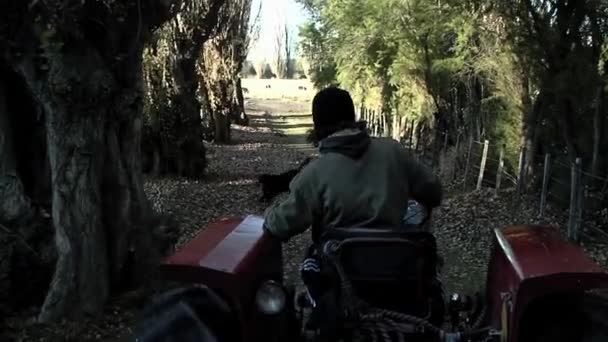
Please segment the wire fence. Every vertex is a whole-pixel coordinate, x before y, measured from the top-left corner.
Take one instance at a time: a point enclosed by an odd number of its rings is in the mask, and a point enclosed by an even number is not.
[[[446,183],[460,181],[461,191],[471,191],[483,188],[493,188],[497,193],[506,189],[517,189],[519,194],[533,195],[538,201],[538,214],[540,219],[544,219],[548,206],[567,212],[567,236],[573,241],[580,241],[581,235],[608,242],[608,229],[592,223],[601,219],[601,215],[608,215],[608,177],[602,177],[582,168],[582,158],[577,158],[573,161],[566,155],[539,154],[529,157],[525,148],[520,148],[518,165],[516,167],[506,161],[506,147],[486,140],[464,139],[460,135],[448,145],[448,132],[439,133],[435,132],[434,143],[425,142],[423,131],[414,122],[392,117],[392,125],[379,112],[361,107],[357,112],[357,116],[360,120],[367,121],[371,135],[389,137],[397,140],[423,163],[434,170]],[[527,169],[528,165],[533,165],[533,170]]]
[[[588,171],[582,169],[582,158],[576,158],[574,162],[569,162],[567,156],[553,157],[549,154],[533,156],[535,173],[528,178],[526,172],[532,172],[525,169],[523,159],[525,155],[524,148],[520,153],[518,169],[505,167],[504,147],[485,141],[477,141],[471,139],[465,151],[457,146],[453,148],[451,160],[456,160],[453,165],[459,165],[458,159],[464,160],[464,167],[462,173],[462,191],[480,190],[482,188],[494,188],[498,192],[507,188],[517,188],[520,194],[532,195],[538,199],[539,219],[545,218],[547,206],[552,206],[567,213],[567,237],[573,241],[580,241],[581,235],[591,238],[608,241],[608,231],[592,223],[600,219],[600,214],[605,214],[608,207],[608,197],[607,190],[608,178],[597,176]],[[441,165],[427,164],[442,175]],[[439,158],[450,152],[449,148],[439,152]],[[527,179],[531,184],[523,184]],[[458,177],[449,179],[454,181]]]

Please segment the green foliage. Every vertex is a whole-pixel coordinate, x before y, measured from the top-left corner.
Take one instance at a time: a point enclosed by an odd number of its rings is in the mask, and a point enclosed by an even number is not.
[[[317,85],[325,85],[335,81],[351,91],[356,101],[370,107],[383,109],[384,115],[398,115],[426,122],[442,121],[454,135],[463,130],[472,134],[483,134],[507,146],[511,154],[518,149],[522,113],[520,77],[521,72],[500,21],[500,16],[475,3],[455,1],[391,0],[330,0],[324,1],[302,0],[301,2],[311,15],[309,21],[300,28],[301,50],[311,64],[312,77]]]
[[[608,57],[608,5],[600,1],[578,1],[558,0],[549,3],[529,0],[501,1],[455,0],[430,1],[426,0],[298,0],[310,14],[310,19],[300,30],[302,53],[310,62],[313,80],[320,86],[336,82],[350,90],[356,101],[368,107],[381,108],[384,116],[403,115],[428,123],[453,136],[464,133],[478,139],[490,139],[494,145],[505,145],[509,164],[516,165],[518,150],[525,136],[528,145],[533,143],[569,151],[571,155],[589,155],[593,149],[597,160],[597,146],[608,146],[608,140],[602,134],[608,124],[604,114],[608,75],[604,64]],[[593,131],[596,135],[575,133]],[[594,125],[603,127],[598,133]],[[540,122],[544,125],[538,134]]]
[[[302,55],[310,62],[309,69],[305,71],[310,75],[311,80],[317,88],[321,88],[336,82],[337,70],[336,65],[332,57],[332,48],[329,41],[327,28],[323,27],[319,27],[319,23],[309,22],[300,27],[299,36],[301,41],[299,48]]]
[[[173,83],[172,73],[170,72],[172,57],[174,53],[169,37],[171,36],[171,30],[170,25],[166,25],[156,32],[156,40],[153,46],[150,46],[144,49],[143,57],[144,73],[144,89],[145,93],[143,110],[144,114],[144,127],[155,134],[161,134],[161,122],[163,116],[168,117],[177,115],[171,105],[171,99],[175,94]]]

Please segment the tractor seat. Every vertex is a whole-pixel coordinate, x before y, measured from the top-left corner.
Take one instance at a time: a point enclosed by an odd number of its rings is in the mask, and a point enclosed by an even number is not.
[[[437,250],[435,238],[431,233],[423,231],[407,231],[387,229],[347,228],[336,228],[327,231],[321,237],[321,246],[326,247],[329,242],[334,241],[339,242],[336,252],[346,274],[352,283],[356,294],[362,299],[374,306],[429,319],[434,323],[441,323],[443,319],[444,305],[441,286],[437,279]]]

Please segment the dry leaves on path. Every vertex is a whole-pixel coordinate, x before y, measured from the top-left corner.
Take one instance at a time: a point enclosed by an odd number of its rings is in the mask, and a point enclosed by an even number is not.
[[[483,289],[486,279],[486,272],[494,229],[499,229],[514,225],[527,224],[548,224],[556,227],[565,235],[565,226],[566,218],[562,209],[549,207],[543,220],[538,219],[538,202],[536,197],[519,195],[515,190],[505,190],[497,193],[492,189],[484,189],[462,194],[456,194],[450,197],[443,206],[433,213],[433,222],[439,250],[445,260],[442,276],[444,284],[449,292],[471,293]],[[606,245],[598,241],[583,241],[582,246],[593,259],[606,269],[608,268]]]

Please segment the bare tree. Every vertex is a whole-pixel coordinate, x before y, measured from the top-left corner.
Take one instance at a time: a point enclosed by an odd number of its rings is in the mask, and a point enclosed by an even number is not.
[[[294,68],[294,64],[292,58],[293,39],[289,29],[286,23],[283,25],[284,51],[284,78],[290,79],[293,78]]]
[[[254,46],[259,40],[260,33],[261,27],[261,21],[262,3],[260,0],[260,4],[258,8],[257,13],[249,23],[247,37],[245,44],[245,50],[247,54],[251,51],[252,46]]]
[[[255,68],[257,75],[258,78],[261,79],[263,78],[266,71],[267,66],[268,62],[267,63],[266,59],[260,59],[256,61],[255,62]]]
[[[242,92],[238,75],[247,54],[247,44],[249,28],[249,22],[251,7],[251,0],[238,0],[228,2],[227,6],[222,9],[222,13],[229,18],[226,23],[214,38],[205,43],[204,48],[203,59],[199,65],[205,73],[201,86],[205,88],[207,93],[215,127],[214,138],[215,142],[225,143],[230,141],[230,125],[232,121],[242,124],[247,124],[248,120],[244,110]]]
[[[310,72],[311,66],[310,62],[306,57],[302,57],[300,60],[302,68],[302,71],[304,75],[307,79],[310,79]]]
[[[275,31],[275,53],[272,65],[273,72],[279,79],[292,78],[294,67],[292,59],[293,51],[293,37],[286,22],[284,20],[283,23],[276,26]]]
[[[272,70],[275,75],[280,79],[285,78],[285,58],[284,54],[285,50],[285,35],[286,31],[283,29],[283,25],[279,24],[275,30],[275,53],[274,58],[272,62]]]
[[[219,28],[224,26],[227,19],[221,10],[227,0],[188,0],[181,3],[180,12],[157,31],[158,39],[144,50],[144,74],[148,93],[144,118],[144,131],[142,145],[144,156],[144,172],[155,174],[175,173],[181,176],[202,177],[206,166],[205,151],[203,143],[203,127],[201,121],[201,108],[206,112],[203,101],[197,99],[200,75],[197,74],[196,64],[201,55],[203,44],[214,35]]]

